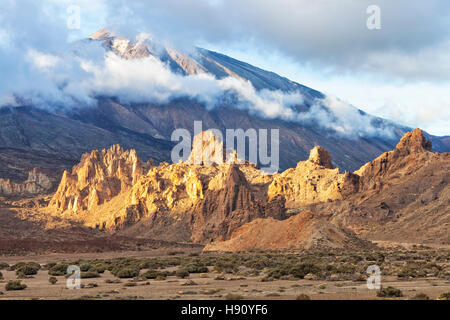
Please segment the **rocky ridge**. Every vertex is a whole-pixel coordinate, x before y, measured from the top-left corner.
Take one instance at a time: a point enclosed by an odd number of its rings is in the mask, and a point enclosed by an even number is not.
[[[36,168],[34,168],[28,172],[28,178],[23,182],[14,182],[9,179],[0,179],[0,194],[8,196],[12,195],[17,196],[26,196],[35,195],[46,194],[52,191],[54,181],[46,174],[42,172]]]
[[[134,151],[125,151],[116,146],[107,151],[93,152],[84,156],[80,164],[73,169],[71,173],[65,172],[62,181],[47,210],[80,222],[87,226],[128,236],[175,241],[191,241],[201,243],[212,243],[206,250],[225,250],[311,248],[327,247],[356,248],[366,247],[368,243],[358,238],[365,235],[372,226],[379,231],[400,219],[396,212],[406,209],[414,199],[407,195],[396,198],[393,202],[376,199],[390,199],[386,193],[392,188],[405,188],[404,183],[414,180],[416,176],[430,166],[449,165],[449,155],[430,152],[431,145],[424,137],[422,131],[417,129],[404,136],[395,149],[380,156],[354,173],[341,173],[334,167],[327,149],[317,146],[312,149],[308,160],[299,162],[295,169],[289,169],[280,174],[266,175],[253,164],[247,162],[225,163],[214,161],[203,161],[199,164],[193,163],[192,153],[189,161],[174,164],[162,163],[158,166],[141,164]],[[194,139],[194,147],[211,156],[211,150],[220,150],[226,156],[223,144],[210,133],[203,133]],[[427,202],[434,203],[441,196],[445,196],[449,181],[440,181],[437,186],[435,179],[421,178],[428,189],[437,191]],[[439,222],[448,220],[447,206],[441,201],[439,205],[432,205],[439,213]],[[409,214],[406,224],[396,226],[403,229],[415,218]],[[421,194],[427,190],[416,190]]]
[[[328,151],[320,146],[316,146],[311,151],[308,160],[299,162],[295,168],[289,169],[279,174],[274,175],[272,183],[269,185],[267,194],[270,199],[278,195],[284,195],[286,198],[286,207],[293,208],[307,204],[342,199],[353,193],[358,192],[359,186],[359,176],[355,174],[348,172],[341,174],[338,168],[334,168]]]

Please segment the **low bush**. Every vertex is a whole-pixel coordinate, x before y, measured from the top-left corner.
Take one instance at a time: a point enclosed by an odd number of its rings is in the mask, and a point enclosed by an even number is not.
[[[190,273],[208,273],[209,271],[207,267],[205,266],[193,263],[190,264],[184,265],[183,264],[182,268]]]
[[[80,270],[81,272],[85,272],[89,271],[92,267],[92,265],[87,263],[82,264],[80,266]]]
[[[57,283],[57,281],[58,281],[56,277],[53,276],[49,278],[49,283],[53,285]]]
[[[419,293],[417,294],[410,299],[412,300],[430,300],[430,297],[427,295],[423,293]]]
[[[5,289],[8,291],[17,290],[22,290],[26,288],[28,287],[24,284],[22,284],[20,280],[15,280],[17,281],[11,280],[5,285]]]
[[[450,300],[450,292],[444,292],[446,293],[442,293],[439,297],[440,300]]]
[[[190,273],[189,271],[183,268],[181,268],[176,271],[176,275],[178,278],[182,278],[183,279],[189,277]]]
[[[242,295],[230,293],[225,296],[225,300],[242,300],[244,297]]]
[[[37,267],[35,264],[26,264],[16,268],[16,275],[23,275],[27,276],[32,275],[36,275],[38,272],[40,268],[39,264]]]
[[[5,262],[0,262],[0,270],[5,270],[9,268],[9,264]]]
[[[299,294],[296,298],[296,300],[311,300],[311,299],[308,295],[304,294]]]
[[[167,272],[155,270],[148,270],[142,274],[142,278],[143,277],[147,279],[155,279],[158,277],[165,277],[169,275],[169,273]]]
[[[99,273],[103,273],[108,269],[108,265],[104,264],[98,264],[94,265],[91,269],[91,271],[95,271]]]
[[[43,266],[44,271],[45,270],[49,270],[50,269],[58,263],[55,262],[50,262],[46,264]]]
[[[215,265],[214,264],[214,268],[217,272],[224,273],[234,273],[238,271],[238,267],[239,267],[235,262],[231,261],[217,261]]]
[[[52,266],[49,270],[48,274],[52,276],[62,276],[66,275],[67,271],[67,269],[69,266],[68,264],[64,263],[60,263]]]
[[[113,269],[112,274],[119,278],[133,278],[139,276],[140,270],[136,268],[126,267],[125,268],[121,268]]]
[[[377,296],[380,297],[402,297],[403,295],[401,291],[401,290],[398,289],[390,286],[386,288],[382,288],[377,292]]]

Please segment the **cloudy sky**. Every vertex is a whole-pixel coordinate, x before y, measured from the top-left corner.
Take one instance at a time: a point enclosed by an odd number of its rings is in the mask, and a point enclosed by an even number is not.
[[[17,56],[18,43],[41,50],[55,50],[64,43],[83,38],[105,26],[131,37],[140,32],[150,33],[181,48],[188,48],[195,45],[218,51],[289,78],[318,90],[338,97],[368,112],[414,127],[420,127],[435,135],[450,135],[450,2],[446,0],[369,0],[276,0],[158,0],[140,1],[102,0],[2,0],[0,15],[0,62],[4,71],[14,65],[13,56]],[[368,30],[367,22],[370,16],[366,10],[371,4],[380,7],[381,29]],[[66,24],[74,15],[74,7],[80,9],[80,28],[70,29]],[[11,86],[3,78],[0,82],[0,91]],[[39,59],[44,66],[54,63],[44,56]],[[21,77],[25,78],[34,71],[26,70]],[[16,51],[10,50],[12,42]],[[21,81],[17,77],[15,85]]]

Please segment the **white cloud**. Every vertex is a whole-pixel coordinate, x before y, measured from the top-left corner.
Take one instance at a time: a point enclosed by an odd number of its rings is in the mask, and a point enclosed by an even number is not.
[[[56,56],[49,54],[44,53],[33,49],[29,49],[27,54],[27,58],[29,59],[33,66],[44,71],[48,70],[56,66],[58,63],[60,59]]]
[[[173,73],[168,66],[155,57],[151,56],[140,59],[129,60],[120,58],[112,52],[105,53],[104,64],[96,65],[89,61],[82,61],[82,68],[94,77],[86,79],[83,85],[87,89],[91,90],[93,95],[106,95],[118,97],[124,103],[139,103],[150,102],[166,103],[172,99],[179,97],[189,97],[205,103],[208,108],[214,108],[222,96],[227,92],[234,96],[236,100],[236,107],[245,109],[264,117],[290,119],[295,115],[291,106],[302,103],[304,98],[298,93],[284,93],[280,91],[263,90],[258,92],[249,81],[230,77],[219,80],[209,74],[201,74],[185,76]]]
[[[321,100],[317,100],[315,104],[311,106],[310,110],[305,113],[299,113],[296,117],[299,121],[304,122],[315,121],[323,128],[330,129],[339,135],[352,138],[380,136],[388,138],[394,138],[394,134],[392,131],[392,126],[389,122],[378,119],[382,123],[374,124],[375,118],[369,115],[361,113],[358,109],[343,101],[333,96],[327,96]]]
[[[370,1],[308,1],[304,0],[258,1],[162,1],[80,0],[76,2],[81,8],[81,30],[77,31],[66,29],[67,8],[73,1],[41,0],[2,1],[0,16],[0,102],[13,105],[15,92],[25,101],[52,108],[70,107],[82,103],[93,103],[92,94],[105,93],[121,96],[124,101],[143,101],[149,99],[164,101],[178,95],[185,95],[200,98],[211,107],[223,90],[232,90],[239,102],[238,106],[267,117],[293,118],[297,116],[289,107],[301,97],[270,91],[256,92],[250,84],[230,78],[216,81],[205,75],[185,78],[166,72],[164,65],[149,60],[135,63],[104,55],[95,44],[79,50],[80,58],[74,57],[66,48],[69,39],[84,37],[106,23],[114,26],[128,36],[147,30],[184,48],[200,42],[213,43],[226,49],[238,44],[250,48],[247,62],[254,63],[256,52],[263,52],[262,63],[268,52],[277,52],[277,59],[264,66],[299,82],[338,96],[367,111],[396,120],[411,126],[419,126],[433,133],[448,134],[449,112],[448,94],[449,90],[450,43],[449,26],[450,6],[447,1],[433,0],[422,2],[400,0],[395,2],[384,0],[378,1],[382,11],[382,30],[369,32],[365,26],[366,8]],[[349,133],[349,125],[358,124],[341,121],[334,129]],[[343,116],[358,116],[344,106],[334,112]],[[340,103],[326,101],[332,107]],[[328,116],[318,109],[324,120]]]

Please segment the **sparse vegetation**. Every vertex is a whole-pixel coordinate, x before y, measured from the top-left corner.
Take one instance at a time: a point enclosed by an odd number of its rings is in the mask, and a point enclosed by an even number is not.
[[[56,264],[52,266],[49,270],[48,274],[52,276],[61,276],[66,275],[67,271],[67,269],[69,266],[68,264],[64,263],[59,263],[61,264]]]
[[[232,293],[228,293],[225,297],[225,300],[241,300],[245,298],[241,295]]]
[[[410,299],[412,300],[430,300],[430,297],[424,293],[419,293],[417,294]]]
[[[139,269],[128,267],[124,267],[126,268],[118,268],[113,270],[112,272],[116,277],[121,278],[133,278],[139,276],[140,271],[139,270]]]
[[[402,297],[403,295],[401,291],[401,290],[398,289],[390,286],[386,288],[382,288],[377,292],[377,296],[380,297]]]
[[[93,266],[87,263],[85,263],[80,265],[80,270],[81,272],[85,272],[89,271],[92,267]]]
[[[176,270],[176,276],[179,278],[184,278],[182,279],[189,277],[190,274],[189,271],[183,268]]]
[[[311,298],[306,294],[302,294],[304,293],[297,295],[296,300],[311,300]]]
[[[124,286],[143,285],[147,279],[161,281],[174,282],[176,286],[189,285],[188,277],[200,285],[205,282],[218,284],[222,281],[236,281],[239,291],[228,291],[239,296],[243,292],[261,292],[262,296],[269,295],[294,296],[299,295],[300,299],[306,298],[296,292],[290,284],[282,287],[276,284],[261,283],[261,287],[268,287],[262,290],[246,287],[246,277],[263,282],[307,278],[307,282],[293,283],[301,287],[310,286],[312,290],[324,295],[344,291],[337,288],[355,289],[358,281],[365,281],[368,277],[366,270],[369,265],[376,264],[380,267],[383,276],[399,277],[396,281],[405,281],[413,277],[417,281],[425,281],[430,288],[436,288],[425,295],[419,292],[415,295],[407,294],[410,299],[426,299],[432,296],[439,296],[440,292],[435,292],[450,276],[450,251],[417,248],[413,251],[396,249],[380,251],[370,250],[355,252],[326,250],[306,252],[264,252],[260,251],[233,253],[206,253],[191,255],[186,253],[183,257],[175,256],[162,256],[146,258],[81,259],[73,261],[65,261],[49,262],[41,267],[36,262],[3,263],[2,267],[15,272],[19,279],[26,279],[40,273],[39,268],[48,269],[50,283],[58,281],[57,276],[65,276],[69,265],[80,265],[81,278],[98,278],[107,269],[117,278],[105,280],[105,284],[111,284],[124,288],[119,278],[134,279]],[[381,298],[398,298],[403,296],[400,290],[388,286],[390,282],[384,281],[386,287],[376,294]],[[213,295],[217,298],[225,298],[225,293],[219,294],[214,290],[201,289],[197,294]],[[443,294],[439,299],[448,299],[450,293]],[[170,277],[174,277],[187,280],[181,281]],[[35,279],[25,280],[31,283]],[[206,280],[197,281],[198,277]],[[250,293],[248,297],[255,297]],[[186,290],[181,291],[186,295]],[[112,291],[116,290],[113,285]]]
[[[444,292],[446,293],[442,293],[439,297],[440,300],[450,300],[450,292]]]
[[[35,263],[25,263],[27,264],[23,264],[17,267],[15,267],[16,273],[16,275],[20,276],[23,275],[27,276],[32,275],[36,275],[38,272],[40,268],[40,265]]]
[[[5,286],[6,291],[19,290],[23,290],[28,287],[26,286],[28,285],[22,284],[20,280],[10,280]]]
[[[156,270],[148,270],[142,274],[142,277],[148,279],[155,279],[158,277],[164,277],[164,278],[170,274],[168,272],[164,272]]]

